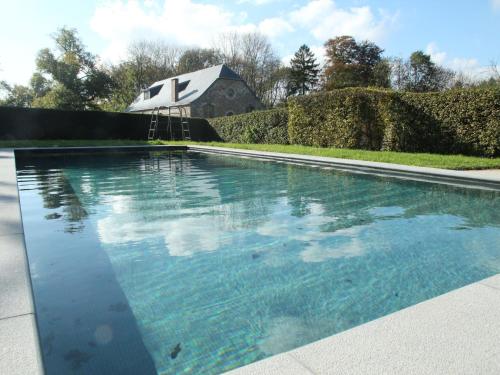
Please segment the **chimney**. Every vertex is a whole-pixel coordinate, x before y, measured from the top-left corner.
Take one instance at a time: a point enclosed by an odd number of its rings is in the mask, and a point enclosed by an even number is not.
[[[177,102],[178,100],[178,79],[176,78],[172,78],[171,81],[171,98],[172,102]]]

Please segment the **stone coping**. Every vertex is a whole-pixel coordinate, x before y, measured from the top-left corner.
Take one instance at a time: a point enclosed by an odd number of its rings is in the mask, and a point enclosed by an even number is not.
[[[39,374],[44,373],[35,316],[30,274],[26,251],[17,184],[14,150],[0,149],[0,291],[0,373],[12,375]]]
[[[338,334],[285,353],[233,370],[234,374],[354,374],[371,373],[407,374],[468,373],[500,374],[500,274],[490,278],[453,291]],[[43,370],[24,238],[17,186],[14,149],[0,149],[0,279],[0,283],[5,286],[0,292],[0,373],[17,374],[43,374]],[[361,173],[368,173],[498,190],[500,186],[500,177],[487,175],[478,176],[472,173],[374,162],[203,146],[163,146],[147,146],[32,148],[15,149],[16,153],[33,152],[53,153],[68,152],[179,150],[188,150],[200,152],[213,152],[231,155],[330,167]]]

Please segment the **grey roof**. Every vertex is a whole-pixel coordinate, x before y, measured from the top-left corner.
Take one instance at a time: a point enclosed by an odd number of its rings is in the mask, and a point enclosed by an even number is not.
[[[157,95],[149,99],[143,99],[143,92],[136,99],[125,111],[130,112],[148,110],[161,106],[184,105],[188,105],[200,97],[217,79],[221,78],[237,80],[243,80],[239,75],[225,65],[221,64],[216,66],[177,76],[153,83],[148,89],[158,86],[163,85]],[[183,91],[179,91],[179,101],[173,102],[171,98],[171,79],[178,78],[178,83]],[[187,86],[184,89],[183,84]]]

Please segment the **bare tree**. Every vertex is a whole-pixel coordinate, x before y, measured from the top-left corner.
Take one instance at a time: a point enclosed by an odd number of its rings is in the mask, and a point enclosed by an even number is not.
[[[282,63],[265,36],[259,33],[254,32],[250,33],[241,33],[231,32],[222,34],[214,41],[213,47],[220,55],[220,60],[231,68],[241,76],[255,93],[266,105],[271,106],[275,104],[277,82],[281,77],[277,73],[282,67]]]
[[[169,44],[161,40],[153,41],[141,40],[132,43],[128,49],[128,55],[125,62],[129,64],[133,69],[136,83],[139,89],[146,87],[155,81],[162,80],[175,74],[178,62],[185,48]]]

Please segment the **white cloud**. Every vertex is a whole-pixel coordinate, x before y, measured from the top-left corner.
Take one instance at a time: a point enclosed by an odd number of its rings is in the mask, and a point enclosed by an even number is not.
[[[274,38],[279,36],[288,32],[293,32],[294,30],[291,24],[282,18],[278,17],[273,17],[275,18],[270,18],[266,19],[259,23],[259,27],[258,28],[261,33],[270,37],[270,38]]]
[[[488,67],[481,66],[478,60],[474,58],[468,58],[458,57],[450,58],[446,52],[440,50],[438,46],[435,42],[430,42],[426,48],[426,53],[431,56],[432,61],[440,65],[444,66],[457,72],[465,74],[475,80],[487,78],[490,73]]]
[[[259,6],[279,1],[281,0],[238,0],[237,3],[238,4],[250,4]]]
[[[500,10],[500,0],[491,0],[491,4],[492,8],[496,11]]]
[[[91,28],[103,38],[108,41],[108,47],[101,55],[105,60],[116,61],[123,57],[127,45],[134,39],[143,37],[151,39],[163,38],[175,44],[188,45],[209,46],[214,37],[219,33],[233,30],[248,29],[248,25],[234,22],[237,16],[216,5],[203,3],[197,3],[191,0],[180,1],[172,0],[165,0],[162,6],[155,6],[152,2],[143,7],[143,3],[136,0],[116,0],[112,2],[102,4],[97,7],[90,21]],[[250,28],[255,28],[255,25],[250,25]]]
[[[341,35],[352,35],[357,38],[378,41],[385,35],[397,16],[380,11],[376,13],[369,7],[340,8],[331,0],[315,0],[300,8],[283,15],[266,18],[256,23],[248,22],[246,12],[233,13],[219,4],[200,3],[194,0],[165,0],[162,4],[151,1],[127,0],[112,0],[98,5],[90,21],[91,29],[107,42],[105,50],[101,52],[101,57],[106,61],[116,62],[124,58],[127,47],[132,41],[140,38],[163,39],[173,44],[209,47],[219,34],[230,31],[245,32],[258,31],[279,43],[279,38],[295,31],[303,32],[312,36],[321,43],[329,38]],[[321,60],[323,56],[323,47],[316,47],[315,51]],[[272,0],[257,0],[257,4],[263,4]]]
[[[354,7],[346,9],[337,7],[333,0],[314,0],[301,8],[290,13],[290,18],[293,24],[309,29],[312,35],[318,40],[324,41],[335,36],[346,35],[350,35],[360,39],[367,39],[373,41],[379,42],[386,34],[391,25],[396,21],[398,15],[380,11],[376,16],[369,6],[359,7]]]

